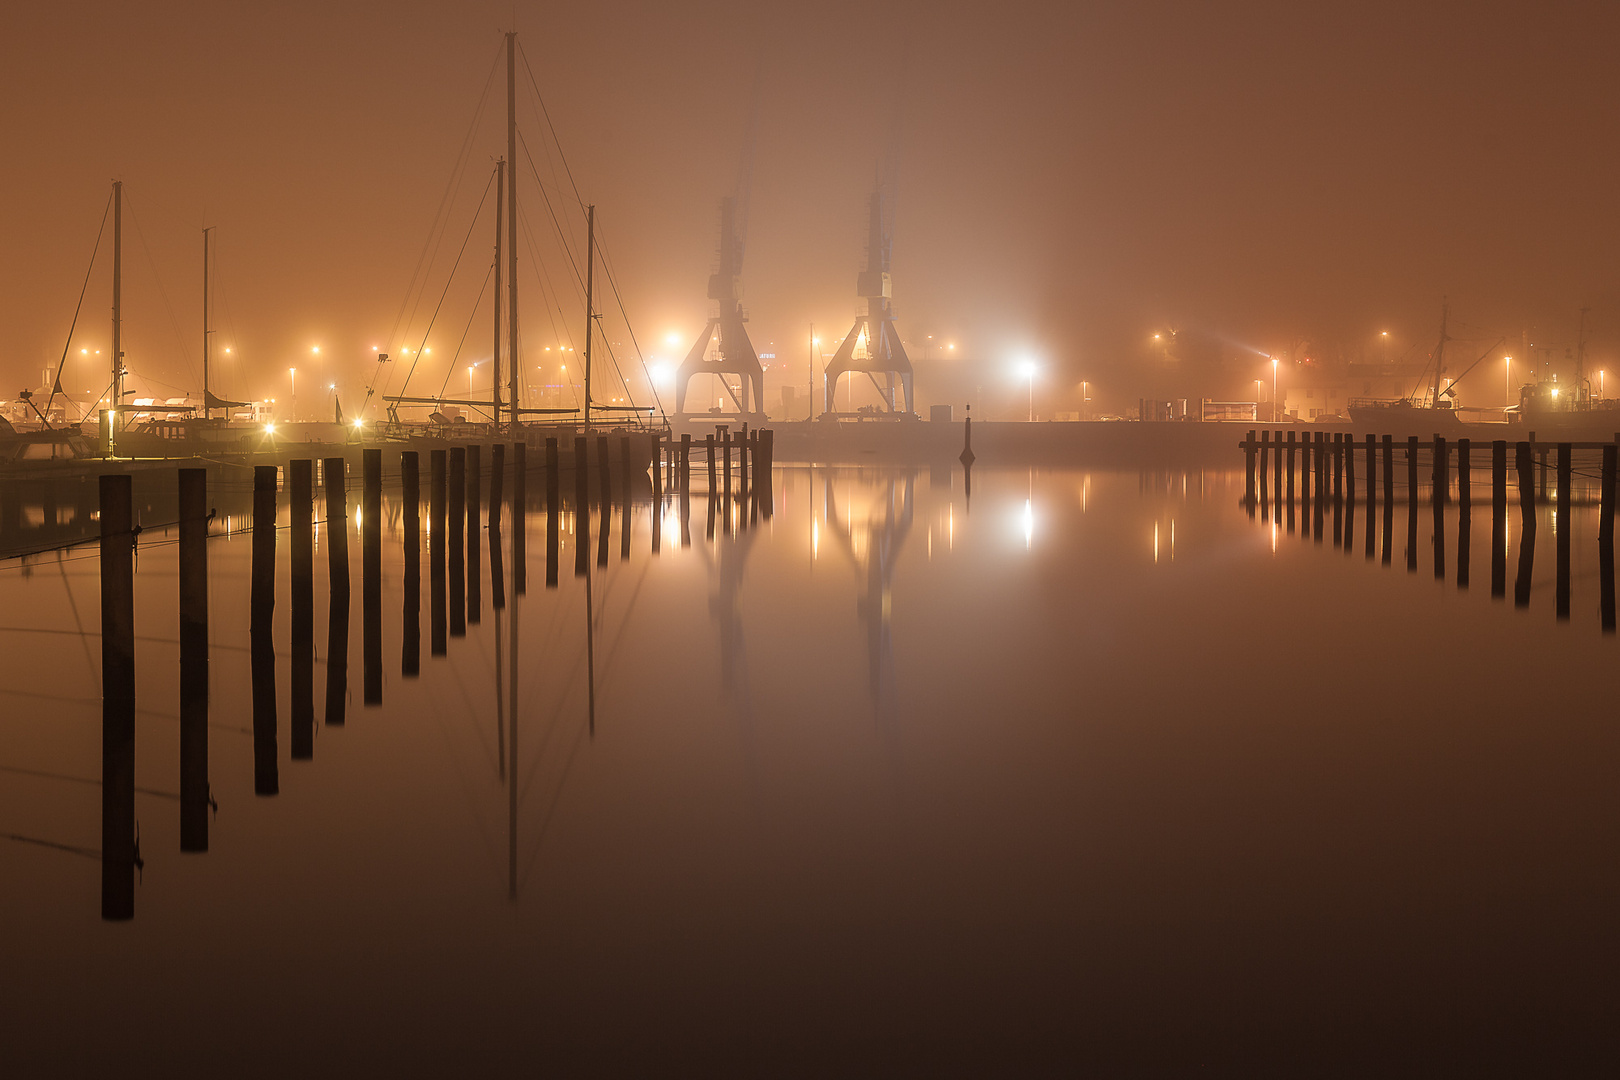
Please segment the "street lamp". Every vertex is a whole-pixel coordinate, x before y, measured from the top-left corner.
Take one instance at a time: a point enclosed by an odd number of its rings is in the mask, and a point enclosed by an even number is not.
[[[1505,407],[1512,407],[1511,381],[1511,372],[1512,356],[1505,356]]]
[[[291,408],[292,418],[296,420],[296,367],[290,367],[289,372],[291,387]]]
[[[1271,357],[1273,368],[1273,374],[1272,423],[1278,422],[1277,403],[1277,398],[1278,358]]]
[[[1037,367],[1033,360],[1025,360],[1021,366],[1024,374],[1029,378],[1029,409],[1028,420],[1033,423],[1033,388]]]

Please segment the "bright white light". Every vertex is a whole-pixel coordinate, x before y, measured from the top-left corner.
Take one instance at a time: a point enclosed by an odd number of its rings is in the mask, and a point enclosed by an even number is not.
[[[311,350],[312,354],[317,355],[320,353],[320,346],[314,346]]]
[[[357,418],[352,421],[354,427],[357,429],[362,428],[364,422],[362,418]]]
[[[680,334],[675,331],[670,331],[666,336],[666,344],[673,346],[678,345],[681,340]]]
[[[1018,372],[1021,377],[1033,379],[1038,369],[1036,362],[1032,359],[1025,359],[1018,364]]]
[[[273,435],[275,432],[275,424],[273,422],[264,424],[264,432],[268,435]]]
[[[1034,527],[1032,504],[1031,500],[1026,500],[1023,513],[1023,531],[1027,550],[1032,546],[1032,542]]]
[[[672,381],[674,372],[670,363],[658,362],[650,365],[649,374],[654,382],[660,384],[667,384]]]

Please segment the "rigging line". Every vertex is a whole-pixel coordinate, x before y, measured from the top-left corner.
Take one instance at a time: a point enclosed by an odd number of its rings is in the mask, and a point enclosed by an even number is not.
[[[645,355],[640,347],[617,284],[605,246],[605,240],[598,239],[598,250],[602,251],[604,266],[609,283],[622,316],[628,333],[660,414],[667,421],[667,415],[662,404],[661,397],[647,368]]]
[[[557,318],[552,316],[552,310],[554,305],[557,315],[562,315],[561,305],[545,264],[539,257],[532,233],[524,209],[519,207],[519,222],[532,259],[539,271],[537,278],[541,286],[542,299],[546,300],[545,309],[554,334],[559,340],[566,339],[573,349],[573,339],[569,330],[558,331]],[[570,379],[567,384],[577,409],[580,403],[579,392]],[[566,317],[564,323],[565,328],[567,324]]]
[[[582,296],[585,288],[585,282],[551,200],[545,195],[544,184],[540,185],[542,198],[548,209],[564,250],[567,255]],[[532,173],[539,185],[539,175],[526,141],[519,131],[519,143],[523,148],[525,157],[528,161]]]
[[[446,282],[445,288],[437,305],[416,351],[411,368],[401,388],[401,395],[403,395],[421,357],[423,349],[440,312],[462,258],[471,239],[483,206],[494,183],[494,173],[492,172],[468,230]]]
[[[431,224],[416,266],[409,281],[393,326],[387,339],[391,348],[400,338],[400,329],[406,317],[406,308],[410,306],[413,292],[420,297],[417,285],[419,276],[425,289],[427,273],[431,270],[431,260],[424,269],[430,247],[437,253],[433,239],[455,190],[459,190],[460,177],[464,174],[464,166],[488,97],[503,49],[497,47],[470,125]],[[362,409],[368,404],[375,391],[375,384],[381,368],[379,363],[379,371],[374,372]],[[412,319],[416,311],[412,307]]]
[[[133,200],[126,192],[125,199],[129,206],[130,215],[156,283],[160,297],[168,314],[175,336],[182,362],[188,369],[188,376],[194,378],[198,375],[193,365],[193,359],[187,350],[171,303],[168,298],[156,265],[134,207]],[[146,375],[147,382],[175,389],[179,388]]]
[[[100,242],[104,235],[107,218],[111,211],[112,196],[109,192],[108,200],[93,249],[92,255],[71,324],[62,355],[57,368],[45,411],[45,416],[49,415],[71,345],[78,318],[80,314],[90,278],[93,272]],[[47,419],[46,426],[50,427]]]
[[[480,313],[479,308],[483,296],[487,290],[495,265],[491,264],[472,308],[466,327],[455,352],[452,356],[448,366],[444,382],[441,386],[439,398],[443,399],[447,390],[448,381],[453,374],[473,322]],[[473,396],[469,388],[469,397]]]
[[[518,48],[536,98],[551,135],[552,143],[556,146],[576,199],[582,206],[584,203],[567,161],[555,128],[539,89],[521,42],[519,42]]]

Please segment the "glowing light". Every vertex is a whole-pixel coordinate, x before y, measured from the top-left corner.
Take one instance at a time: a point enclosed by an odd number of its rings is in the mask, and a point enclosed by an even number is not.
[[[666,384],[672,380],[674,372],[670,364],[660,362],[650,366],[649,373],[654,382],[661,384]]]
[[[88,349],[81,348],[81,355],[88,355]]]
[[[233,351],[230,347],[226,347],[224,351],[225,351],[225,353],[229,354]]]
[[[311,350],[312,354],[319,355],[320,351],[320,346],[314,346]]]
[[[1023,515],[1023,530],[1026,543],[1026,551],[1031,548],[1034,528],[1032,504],[1031,500],[1026,499]]]
[[[268,435],[273,435],[275,432],[275,424],[272,422],[264,424],[264,433]]]
[[[362,418],[355,418],[352,423],[355,428],[359,429],[363,427],[364,422]]]
[[[666,343],[670,345],[677,345],[681,342],[681,337],[679,333],[675,331],[671,331],[666,334]]]
[[[1018,371],[1021,377],[1025,377],[1033,379],[1038,370],[1035,361],[1027,359],[1020,362],[1018,366]]]
[[[1555,398],[1559,397],[1559,388],[1554,386],[1551,390],[1551,396]]]

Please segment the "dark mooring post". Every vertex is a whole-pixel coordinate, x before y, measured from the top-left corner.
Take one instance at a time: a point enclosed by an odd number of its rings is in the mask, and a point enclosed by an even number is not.
[[[575,576],[582,577],[588,572],[590,527],[589,512],[588,459],[588,440],[582,436],[574,439],[575,515]]]
[[[1279,523],[1282,519],[1283,483],[1282,478],[1283,456],[1283,435],[1282,431],[1276,431],[1273,438],[1274,449],[1273,458],[1273,478],[1272,489],[1274,494],[1273,515],[1272,520]]]
[[[99,479],[99,501],[103,713],[102,756],[101,918],[112,922],[133,919],[137,851],[134,813],[135,685],[133,572],[134,528],[131,476],[103,474]]]
[[[1315,543],[1322,544],[1324,539],[1324,515],[1328,472],[1325,451],[1325,437],[1323,432],[1316,432],[1314,439],[1315,494],[1313,513],[1313,535]]]
[[[1556,618],[1566,621],[1570,616],[1570,533],[1571,515],[1572,445],[1566,441],[1556,445],[1557,463],[1556,527]]]
[[[729,509],[732,492],[732,459],[731,452],[733,439],[729,428],[722,428],[721,434],[723,463],[722,482],[722,491],[725,501],[729,518]]]
[[[1270,431],[1260,432],[1258,452],[1258,496],[1260,507],[1260,517],[1263,522],[1270,522],[1270,490],[1268,480],[1270,449]]]
[[[447,655],[446,567],[447,500],[447,452],[443,449],[432,449],[430,453],[430,507],[429,530],[430,586],[430,651],[433,656]]]
[[[1287,433],[1286,464],[1286,529],[1291,534],[1295,528],[1295,470],[1296,458],[1295,433],[1291,430]]]
[[[180,651],[180,846],[183,853],[208,851],[208,740],[209,684],[208,659],[207,474],[203,468],[179,469],[179,621]]]
[[[329,618],[324,722],[329,725],[342,725],[346,720],[348,628],[351,592],[348,557],[348,526],[345,483],[346,461],[340,457],[324,458],[322,469],[329,562]],[[363,531],[374,515],[366,512],[364,481],[361,501],[363,618],[372,614],[366,604],[366,578],[370,569]],[[370,665],[375,665],[379,689],[381,680],[381,643],[363,640],[366,689],[370,688]],[[380,605],[376,617],[376,634],[380,637]],[[380,546],[377,562],[380,575]]]
[[[604,435],[597,435],[597,449],[599,480],[599,506],[598,565],[606,567],[608,559],[609,535],[611,524],[612,490],[612,478],[608,437]]]
[[[1547,499],[1547,459],[1548,453],[1545,447],[1536,445],[1536,433],[1532,431],[1530,435],[1530,442],[1539,462],[1537,492],[1538,500],[1544,503]]]
[[[402,623],[401,672],[404,677],[416,677],[420,670],[420,525],[419,460],[418,451],[403,451],[401,455],[401,476],[403,507],[404,549],[404,570]]]
[[[1507,443],[1503,440],[1495,440],[1492,444],[1492,524],[1491,547],[1491,594],[1493,598],[1505,596],[1507,467]]]
[[[527,528],[526,493],[527,473],[527,442],[519,441],[512,445],[512,475],[513,485],[511,511],[512,523],[512,589],[515,596],[526,595],[526,550]],[[549,487],[555,487],[556,467],[555,439],[547,440],[548,451]],[[548,583],[554,583],[555,575],[554,570]]]
[[[290,755],[293,760],[310,760],[313,756],[313,530],[313,462],[309,459],[293,459],[288,464],[290,520],[291,581],[291,650]]]
[[[1470,462],[1471,440],[1464,438],[1457,441],[1458,532],[1457,581],[1459,588],[1467,588],[1469,584],[1471,545],[1471,487]]]
[[[560,495],[560,471],[558,439],[548,437],[545,444],[546,456],[546,501],[547,511],[546,588],[556,588],[558,584],[559,534],[561,510]]]
[[[1346,433],[1342,437],[1340,450],[1343,463],[1344,520],[1342,542],[1342,548],[1347,555],[1351,552],[1354,540],[1356,506],[1357,502],[1355,460],[1356,448],[1353,434]]]
[[[1313,499],[1312,494],[1312,441],[1310,432],[1302,432],[1300,440],[1300,489],[1299,524],[1301,539],[1309,538],[1311,527]]]
[[[717,462],[715,448],[715,436],[708,433],[705,437],[705,451],[707,464],[708,484],[708,493],[711,499],[718,490],[717,475]]]
[[[1407,568],[1409,572],[1416,572],[1418,567],[1417,548],[1417,522],[1419,490],[1418,485],[1418,463],[1419,441],[1417,436],[1409,436],[1406,446],[1407,484]]]
[[[362,557],[362,638],[363,701],[368,707],[382,704],[382,624],[381,601],[382,546],[382,450],[377,448],[362,450],[362,490],[361,511]],[[331,459],[328,464],[328,501],[330,518],[333,498],[346,513],[343,478],[344,459]],[[329,696],[328,719],[331,723],[334,706],[342,716],[342,707]],[[345,628],[349,595],[346,578],[343,593]],[[408,547],[414,570],[416,544],[413,536]],[[411,453],[414,488],[416,457]],[[414,513],[408,527],[415,530]]]
[[[1255,431],[1250,429],[1244,442],[1245,468],[1246,475],[1244,500],[1250,517],[1254,517],[1254,512],[1257,501],[1256,466],[1258,448]]]
[[[763,515],[770,520],[774,512],[774,429],[767,428],[760,432],[760,446],[762,453],[761,467],[756,476],[756,485],[761,491],[760,500],[763,504]]]
[[[1343,544],[1344,465],[1344,442],[1345,436],[1341,433],[1334,433],[1331,447],[1332,471],[1333,539],[1336,547]]]
[[[1444,509],[1446,492],[1449,486],[1446,439],[1436,434],[1433,439],[1431,454],[1431,505],[1433,528],[1433,572],[1436,580],[1444,580],[1446,558]]]
[[[491,446],[491,477],[488,519],[491,594],[492,606],[497,612],[505,608],[504,566],[502,556],[502,503],[504,488],[505,444],[496,443]]]
[[[620,518],[621,532],[621,562],[630,559],[632,532],[631,438],[624,434],[621,438],[621,479],[622,497]]]
[[[481,624],[482,574],[482,458],[480,445],[471,445],[466,448],[466,617],[469,625]]]
[[[254,750],[255,794],[263,796],[276,795],[279,789],[277,750],[277,709],[274,649],[272,631],[275,591],[277,466],[256,466],[254,470],[254,504],[251,564],[250,645]]]
[[[1518,565],[1515,586],[1515,607],[1528,607],[1530,601],[1536,528],[1536,503],[1535,480],[1531,442],[1518,442],[1516,446],[1516,466],[1521,512],[1521,530]]]
[[[1600,616],[1603,633],[1613,633],[1616,627],[1614,557],[1614,529],[1617,456],[1620,452],[1620,447],[1612,442],[1603,447],[1600,495],[1600,511],[1598,537],[1600,569]]]
[[[681,436],[679,456],[678,487],[683,494],[690,494],[690,462],[692,442],[690,433],[683,433]]]
[[[1392,565],[1393,519],[1394,510],[1393,461],[1393,445],[1392,436],[1385,434],[1382,441],[1383,523],[1381,565]]]
[[[1377,507],[1377,462],[1376,437],[1369,433],[1365,439],[1365,462],[1366,474],[1365,559],[1372,560],[1376,553],[1375,528],[1375,518]]]
[[[466,591],[465,540],[464,528],[466,508],[465,487],[466,452],[464,447],[454,446],[448,450],[447,475],[448,513],[447,518],[449,611],[449,635],[455,637],[466,636]]]
[[[662,460],[663,450],[661,435],[655,432],[651,437],[651,446],[653,494],[650,518],[651,550],[654,555],[660,553],[662,524],[662,504],[666,466]]]

